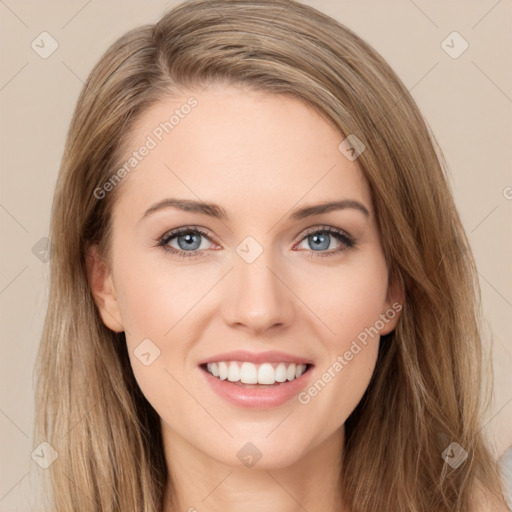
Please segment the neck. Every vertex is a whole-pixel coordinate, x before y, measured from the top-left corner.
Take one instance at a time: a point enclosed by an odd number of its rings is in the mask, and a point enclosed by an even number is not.
[[[202,512],[206,510],[213,512],[258,512],[262,510],[273,510],[281,512],[295,512],[300,509],[310,512],[348,512],[348,508],[344,507],[340,489],[341,456],[343,447],[343,428],[317,444],[300,457],[286,465],[264,465],[264,457],[252,467],[226,465],[199,451],[174,432],[164,426],[164,446],[169,472],[169,479],[165,495],[164,512]]]

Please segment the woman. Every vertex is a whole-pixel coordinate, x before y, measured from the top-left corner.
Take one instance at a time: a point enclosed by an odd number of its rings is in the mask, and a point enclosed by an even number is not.
[[[53,446],[59,456],[49,469],[54,510],[97,511],[245,510],[367,512],[505,510],[498,469],[481,434],[481,342],[478,282],[474,262],[430,131],[406,88],[376,51],[341,24],[310,7],[290,1],[193,0],[175,7],[155,25],[138,27],[115,42],[93,70],[79,98],[68,135],[52,211],[51,238],[56,247],[51,262],[50,301],[38,359],[37,438]]]

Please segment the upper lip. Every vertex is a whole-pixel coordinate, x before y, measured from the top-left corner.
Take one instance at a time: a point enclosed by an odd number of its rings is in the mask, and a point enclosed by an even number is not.
[[[301,364],[313,364],[312,360],[284,352],[274,351],[269,351],[256,353],[242,350],[237,350],[239,351],[226,352],[214,355],[204,359],[197,364],[201,365],[222,361],[244,361],[251,362],[255,364],[261,364],[267,362],[273,363],[276,362],[281,362]]]

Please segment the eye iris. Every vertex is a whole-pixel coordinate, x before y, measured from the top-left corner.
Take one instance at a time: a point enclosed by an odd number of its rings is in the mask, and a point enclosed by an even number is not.
[[[323,249],[327,249],[329,246],[329,235],[323,234],[314,234],[309,236],[309,239],[314,241],[313,249],[316,245],[316,248]],[[320,244],[316,243],[320,240]],[[322,246],[322,242],[324,242],[323,244]]]
[[[193,233],[186,233],[188,234],[181,235],[177,237],[178,243],[178,244],[182,250],[186,250],[195,249],[199,248],[201,235]],[[193,238],[197,239],[194,241],[197,242],[197,246],[192,247],[190,244],[192,241],[192,245],[194,242]],[[187,243],[183,246],[181,242],[182,239],[185,239]]]

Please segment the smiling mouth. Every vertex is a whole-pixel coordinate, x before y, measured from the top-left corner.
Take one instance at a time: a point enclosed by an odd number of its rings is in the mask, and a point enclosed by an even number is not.
[[[221,361],[213,363],[207,363],[200,365],[201,369],[218,379],[228,381],[235,385],[248,388],[265,388],[276,387],[298,379],[310,370],[314,365],[310,364],[280,363],[265,363],[257,365],[246,361]]]

